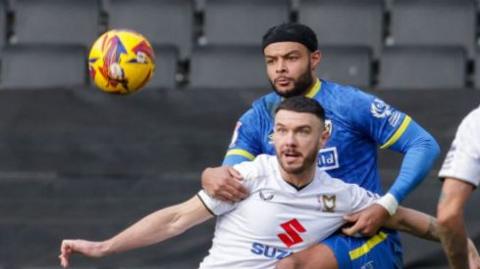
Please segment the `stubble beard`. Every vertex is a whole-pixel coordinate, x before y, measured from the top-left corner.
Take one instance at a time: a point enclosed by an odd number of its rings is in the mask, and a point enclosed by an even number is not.
[[[310,62],[308,65],[307,71],[303,74],[295,81],[294,82],[294,88],[285,92],[281,92],[276,88],[274,82],[270,81],[272,88],[277,94],[285,98],[296,96],[304,95],[312,84],[313,82],[313,77],[310,71],[311,67]]]
[[[296,175],[300,175],[308,171],[311,167],[315,167],[316,165],[316,161],[318,153],[318,151],[317,150],[313,150],[307,154],[303,162],[300,166],[296,167],[289,167],[282,161],[279,162],[283,170],[289,174]]]

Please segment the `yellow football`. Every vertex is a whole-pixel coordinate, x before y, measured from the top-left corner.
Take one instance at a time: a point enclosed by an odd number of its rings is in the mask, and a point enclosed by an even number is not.
[[[129,30],[110,30],[100,36],[93,45],[90,51],[88,61],[90,78],[98,88],[108,93],[119,94],[129,94],[137,91],[144,87],[151,78],[154,72],[155,66],[155,58],[153,48],[147,39],[140,34]]]

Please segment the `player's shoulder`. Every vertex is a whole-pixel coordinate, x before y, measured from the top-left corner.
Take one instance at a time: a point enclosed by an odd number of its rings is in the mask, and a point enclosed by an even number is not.
[[[333,98],[334,98],[357,97],[355,98],[361,97],[365,98],[370,97],[371,99],[371,95],[359,88],[352,85],[343,84],[330,81],[326,80],[322,80],[322,91],[324,91]]]
[[[254,160],[250,161],[246,161],[236,165],[233,167],[241,174],[245,180],[261,180],[267,178],[269,174],[273,174],[275,167],[276,157],[272,155],[264,154],[259,154]]]
[[[241,120],[244,121],[257,121],[269,116],[276,106],[275,104],[277,104],[281,101],[279,97],[275,93],[271,93],[265,95],[258,98],[253,101],[250,108],[242,115]]]
[[[275,92],[271,92],[271,93],[266,94],[256,99],[252,104],[252,108],[256,110],[270,112],[274,110],[278,105],[281,101],[281,97],[277,94]]]
[[[352,130],[356,130],[359,124],[362,125],[369,120],[370,116],[388,112],[391,108],[380,99],[360,89],[353,86],[340,84],[328,81],[322,81],[322,87],[320,93],[317,98],[324,108],[328,117],[344,124],[347,126],[351,126]]]
[[[480,107],[477,107],[477,108],[469,112],[464,118],[461,122],[458,129],[458,134],[456,135],[460,135],[463,139],[471,138],[471,140],[477,140],[477,138],[480,133]]]
[[[351,111],[353,107],[358,107],[361,103],[370,104],[376,97],[354,86],[337,83],[325,80],[322,80],[322,86],[320,95],[318,95],[319,101],[325,106],[329,106],[333,109],[339,110]]]
[[[476,127],[476,128],[480,128],[480,106],[473,110],[465,117],[463,121],[472,125]]]

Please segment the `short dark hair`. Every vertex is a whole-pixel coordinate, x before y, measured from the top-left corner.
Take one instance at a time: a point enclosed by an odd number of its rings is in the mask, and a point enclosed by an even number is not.
[[[285,110],[302,113],[308,113],[312,114],[316,116],[320,119],[322,123],[325,121],[325,113],[323,108],[318,101],[304,96],[293,96],[295,97],[285,98],[275,110],[275,114],[281,110]]]
[[[318,50],[318,43],[316,35],[314,31],[309,27],[303,24],[297,23],[284,23],[274,26],[267,30],[263,37],[262,42],[262,48],[263,50],[269,45],[273,43],[290,41],[300,43],[302,44],[311,52]]]

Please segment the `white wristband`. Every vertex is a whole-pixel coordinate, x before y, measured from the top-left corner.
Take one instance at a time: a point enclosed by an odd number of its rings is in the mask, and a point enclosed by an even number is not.
[[[398,206],[398,203],[396,199],[391,193],[387,193],[376,201],[374,202],[380,205],[386,209],[390,215],[390,216],[394,215],[397,210]]]

